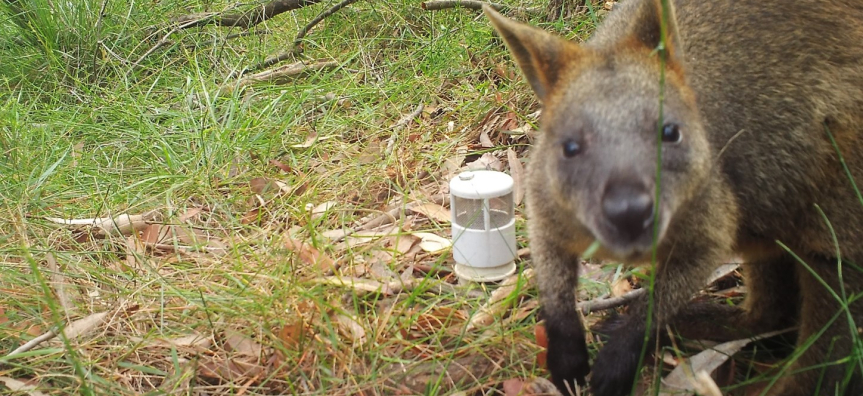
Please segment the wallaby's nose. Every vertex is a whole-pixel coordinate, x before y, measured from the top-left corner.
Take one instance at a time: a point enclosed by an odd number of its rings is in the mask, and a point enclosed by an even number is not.
[[[634,239],[651,225],[653,218],[653,208],[654,204],[652,196],[644,186],[637,184],[622,182],[608,184],[602,199],[602,208],[606,217],[621,233],[630,239]]]

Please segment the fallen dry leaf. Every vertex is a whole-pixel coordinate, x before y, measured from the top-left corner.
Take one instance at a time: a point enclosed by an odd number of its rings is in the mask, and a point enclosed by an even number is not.
[[[487,326],[494,322],[495,317],[506,311],[511,305],[506,303],[508,298],[517,290],[523,292],[532,287],[534,280],[533,268],[528,268],[505,279],[501,284],[491,295],[488,300],[471,318],[467,329],[471,330],[475,328]],[[519,290],[520,279],[524,279],[524,282]]]
[[[407,235],[396,236],[394,237],[388,237],[393,239],[393,249],[400,254],[404,254],[408,253],[418,240],[415,236],[407,234]]]
[[[338,229],[328,230],[318,234],[330,240],[336,241],[344,238],[353,233],[354,233],[354,230],[350,228],[344,228]]]
[[[425,251],[429,253],[439,253],[451,247],[452,243],[450,239],[439,236],[435,234],[424,232],[414,232],[413,235],[421,239],[419,246]]]
[[[695,391],[705,384],[700,384],[694,375],[700,372],[711,373],[744,347],[754,341],[771,337],[791,331],[791,329],[785,329],[761,334],[752,338],[731,341],[720,344],[705,350],[690,358],[685,362],[678,365],[672,372],[662,379],[662,387],[674,391]]]
[[[259,206],[249,211],[244,214],[241,219],[241,223],[245,225],[254,224],[260,224],[262,217],[263,211]]]
[[[287,173],[291,173],[292,171],[291,167],[275,159],[272,159],[268,162],[272,165],[278,168],[284,172]]]
[[[59,267],[53,254],[48,252],[45,257],[46,264],[50,272],[51,283],[54,289],[57,300],[67,316],[72,315],[76,312],[77,308],[74,303],[73,299],[67,291],[67,284],[68,282],[64,273]]]
[[[195,207],[187,210],[182,214],[178,217],[179,222],[183,222],[184,223],[189,220],[195,217],[203,211],[203,208],[199,207]]]
[[[279,193],[283,193],[286,194],[291,192],[290,186],[283,182],[262,177],[258,177],[250,180],[249,185],[253,193],[263,196],[270,195],[275,195]]]
[[[279,329],[278,335],[280,340],[287,346],[295,350],[300,349],[308,337],[306,334],[307,330],[302,320],[296,321],[296,323],[285,325]]]
[[[186,347],[209,348],[212,344],[212,336],[206,336],[199,334],[192,334],[184,336],[166,339],[157,339],[155,341],[177,347]]]
[[[356,292],[371,293],[379,293],[383,295],[393,295],[407,289],[411,289],[424,280],[416,278],[405,281],[398,279],[391,282],[385,283],[374,280],[352,277],[327,276],[329,277],[315,278],[313,281],[320,283],[353,288]]]
[[[487,129],[483,129],[480,134],[479,138],[481,146],[486,148],[490,148],[494,147],[494,144],[489,137]]]
[[[226,330],[225,334],[224,349],[229,352],[234,352],[245,356],[257,358],[261,357],[264,350],[264,347],[259,343],[246,335],[236,331],[230,330]]]
[[[317,142],[326,140],[331,139],[337,137],[334,135],[320,137],[315,133],[311,133],[303,143],[291,145],[292,148],[309,148],[313,146]]]
[[[503,171],[503,165],[502,161],[493,154],[489,152],[484,154],[478,159],[470,163],[466,164],[465,168],[468,170],[488,170]]]
[[[304,263],[311,265],[324,271],[335,271],[337,268],[335,261],[327,255],[310,245],[290,237],[286,236],[287,241],[285,243],[286,248],[294,252]]]
[[[512,148],[507,148],[507,156],[510,169],[510,175],[513,179],[513,193],[514,203],[517,207],[522,201],[525,193],[524,180],[524,169],[523,165]]]
[[[424,203],[410,206],[410,210],[423,215],[440,223],[449,223],[451,220],[451,214],[449,209],[435,203]]]
[[[329,210],[337,205],[337,202],[333,201],[329,201],[318,205],[314,207],[310,210],[312,219],[316,219],[321,217]]]
[[[614,297],[618,297],[623,295],[633,290],[633,285],[628,277],[620,277],[613,282],[611,286],[611,295]]]
[[[359,346],[365,343],[366,339],[366,332],[364,328],[355,317],[348,316],[343,314],[338,314],[336,318],[339,328],[344,334],[348,335],[355,345]]]
[[[31,396],[47,396],[44,392],[38,391],[36,386],[27,382],[5,376],[0,376],[0,381],[9,389],[14,392],[21,392],[26,393]]]
[[[93,330],[102,324],[107,317],[109,312],[102,312],[98,313],[95,313],[81,319],[79,319],[66,326],[63,331],[64,335],[69,339],[74,339],[86,334]]]
[[[362,231],[356,232],[344,238],[344,241],[334,247],[334,251],[341,251],[350,248],[355,248],[362,245],[370,243],[383,237],[400,235],[403,232],[396,226],[391,226],[381,231]]]
[[[509,379],[504,381],[502,385],[504,396],[526,396],[526,394],[522,392],[524,385],[524,381],[521,379]]]

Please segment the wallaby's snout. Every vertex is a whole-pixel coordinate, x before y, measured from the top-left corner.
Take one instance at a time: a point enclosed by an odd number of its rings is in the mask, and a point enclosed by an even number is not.
[[[608,183],[603,194],[601,203],[603,215],[616,230],[622,239],[628,242],[632,242],[638,239],[649,229],[654,219],[654,200],[649,190],[643,184],[630,181],[613,181]]]

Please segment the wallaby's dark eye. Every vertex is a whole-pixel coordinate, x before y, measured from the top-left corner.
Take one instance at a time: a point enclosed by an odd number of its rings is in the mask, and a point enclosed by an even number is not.
[[[668,123],[663,126],[662,133],[662,141],[668,143],[679,143],[682,139],[678,124],[672,123]]]
[[[563,153],[565,157],[569,158],[573,157],[577,155],[581,152],[581,145],[577,141],[573,140],[565,140],[562,145],[563,149]]]

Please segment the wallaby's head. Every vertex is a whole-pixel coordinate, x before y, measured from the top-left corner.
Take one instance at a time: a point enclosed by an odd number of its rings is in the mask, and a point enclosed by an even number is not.
[[[696,107],[694,94],[687,85],[684,70],[682,48],[671,9],[668,17],[665,51],[656,51],[660,43],[662,14],[659,0],[630,0],[621,6],[634,9],[613,12],[589,43],[578,45],[538,29],[509,20],[488,7],[483,9],[506,43],[531,86],[543,104],[540,136],[531,154],[532,177],[543,178],[548,197],[562,216],[569,216],[618,259],[643,258],[651,250],[655,223],[659,225],[659,243],[678,209],[693,198],[708,175],[712,156],[707,138]],[[655,212],[657,149],[660,138],[662,150],[659,213]],[[661,55],[665,57],[665,89],[661,121],[660,108]]]

